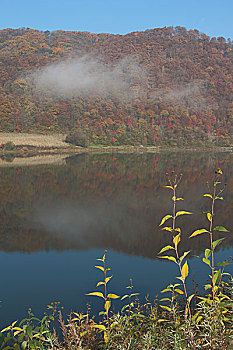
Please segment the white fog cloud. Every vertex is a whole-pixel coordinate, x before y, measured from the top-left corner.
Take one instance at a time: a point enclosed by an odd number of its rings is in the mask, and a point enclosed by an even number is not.
[[[125,94],[129,98],[131,94],[130,86],[131,87],[135,85],[141,86],[145,83],[146,75],[144,69],[135,62],[134,58],[130,57],[120,61],[116,64],[105,64],[98,58],[95,59],[88,56],[84,56],[80,58],[67,60],[49,65],[33,72],[30,76],[30,80],[32,80],[34,87],[44,93],[49,94],[68,97],[73,96],[86,96],[92,94],[98,94],[102,96]]]

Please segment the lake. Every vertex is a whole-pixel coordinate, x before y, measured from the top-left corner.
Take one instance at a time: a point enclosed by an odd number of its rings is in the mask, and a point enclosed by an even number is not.
[[[225,226],[230,230],[233,226],[233,178],[232,153],[170,152],[144,153],[81,154],[66,158],[56,164],[25,166],[11,163],[0,164],[0,259],[1,273],[0,296],[0,326],[3,327],[13,321],[25,317],[29,307],[40,317],[50,302],[60,301],[64,308],[64,314],[70,311],[85,311],[87,303],[91,304],[92,312],[97,313],[103,307],[98,300],[85,294],[96,290],[96,284],[101,277],[101,272],[93,267],[107,248],[107,263],[111,268],[113,278],[109,285],[109,291],[121,295],[126,294],[129,278],[133,278],[134,291],[139,292],[142,302],[148,294],[150,301],[177,276],[177,270],[175,264],[157,259],[158,253],[163,246],[171,243],[171,233],[160,230],[159,225],[161,218],[172,211],[171,192],[163,187],[167,182],[166,172],[175,171],[184,175],[178,189],[178,195],[185,200],[178,203],[178,208],[190,211],[194,214],[179,218],[183,236],[180,251],[192,250],[189,262],[191,272],[189,278],[189,287],[192,291],[193,281],[200,285],[207,280],[208,270],[196,256],[202,254],[204,248],[209,246],[208,236],[203,235],[192,239],[187,238],[195,229],[208,227],[208,223],[202,212],[209,210],[210,200],[202,197],[204,193],[208,192],[206,182],[212,180],[215,169],[219,167],[223,170],[223,182],[228,184],[223,194],[224,201],[217,201],[215,224]],[[216,261],[224,260],[233,254],[233,232],[229,232],[224,242],[216,254]],[[114,301],[115,308],[119,309],[122,305],[120,301]],[[226,271],[233,273],[233,269],[231,265]],[[222,237],[218,232],[215,239]]]

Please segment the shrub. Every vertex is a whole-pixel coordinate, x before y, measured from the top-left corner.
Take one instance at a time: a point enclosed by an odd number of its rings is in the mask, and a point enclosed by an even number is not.
[[[88,147],[89,145],[89,138],[87,134],[83,132],[78,129],[76,129],[72,131],[66,137],[65,142],[70,143],[74,145],[84,147]]]
[[[15,144],[13,142],[9,141],[10,142],[6,142],[4,149],[7,151],[11,151],[15,150]]]

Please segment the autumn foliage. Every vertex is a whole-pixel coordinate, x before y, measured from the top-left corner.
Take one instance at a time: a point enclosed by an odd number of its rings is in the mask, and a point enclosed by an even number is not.
[[[165,27],[122,35],[102,34],[92,34],[88,32],[40,31],[28,28],[0,30],[0,58],[1,62],[0,87],[0,131],[17,132],[73,132],[77,130],[85,135],[91,144],[130,144],[183,146],[191,144],[232,145],[233,125],[233,58],[232,43],[230,39],[226,40],[222,37],[212,38],[196,30],[187,30],[182,27]],[[87,54],[100,57],[106,66],[114,65],[129,56],[146,73],[143,81],[136,75],[130,83],[129,89],[131,94],[131,100],[124,100],[121,95],[105,96],[93,93],[86,96],[55,96],[43,94],[43,90],[35,92],[26,77],[34,70],[68,58],[82,57]]]

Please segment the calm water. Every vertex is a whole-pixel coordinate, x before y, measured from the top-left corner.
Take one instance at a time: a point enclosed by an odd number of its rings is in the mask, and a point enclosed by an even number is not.
[[[148,294],[152,300],[161,289],[174,280],[176,273],[176,266],[172,263],[157,260],[158,251],[165,245],[170,243],[170,234],[158,229],[159,220],[171,210],[170,192],[162,187],[166,182],[166,171],[175,170],[184,174],[178,193],[186,200],[178,204],[179,208],[191,211],[194,215],[180,218],[184,239],[180,247],[183,251],[192,249],[192,255],[199,255],[208,244],[208,238],[203,236],[192,239],[185,238],[195,229],[205,227],[207,222],[201,213],[208,209],[209,199],[201,197],[206,191],[206,181],[210,180],[216,167],[221,167],[224,173],[224,182],[228,183],[224,196],[225,200],[217,203],[216,223],[229,228],[233,227],[233,178],[232,153],[181,153],[141,154],[86,154],[66,158],[63,165],[24,167],[0,167],[0,259],[1,273],[0,296],[0,323],[1,327],[17,319],[23,319],[29,306],[39,317],[46,309],[46,305],[54,301],[60,301],[64,307],[64,313],[71,310],[84,311],[87,303],[91,303],[93,312],[100,311],[101,306],[95,298],[88,297],[84,294],[96,290],[95,284],[101,276],[101,272],[95,269],[96,259],[102,256],[104,249],[108,249],[107,259],[114,277],[109,287],[111,292],[124,294],[130,277],[134,280],[135,292],[140,292],[141,300]],[[197,258],[191,258],[190,263],[192,274],[189,279],[190,289],[194,280],[199,283],[206,281],[207,271]],[[217,254],[217,260],[224,259],[233,254],[233,235],[229,233],[223,245]],[[121,304],[116,301],[115,306],[119,308]],[[229,266],[228,271],[233,273],[233,268]]]

